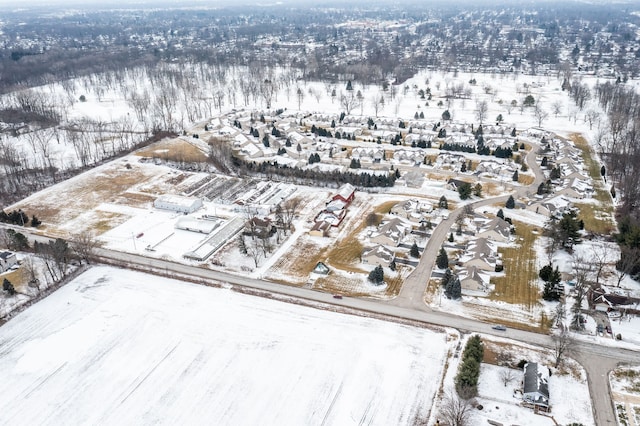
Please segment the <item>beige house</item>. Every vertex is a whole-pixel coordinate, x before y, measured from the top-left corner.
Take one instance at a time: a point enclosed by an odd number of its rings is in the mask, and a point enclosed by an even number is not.
[[[381,244],[389,246],[398,246],[402,240],[412,229],[411,225],[404,221],[403,219],[396,217],[380,225],[376,233],[375,233],[370,237],[370,241],[373,243]]]
[[[379,264],[384,266],[388,266],[393,260],[395,256],[393,251],[384,246],[380,245],[377,245],[371,248],[365,248],[361,255],[361,259],[363,263],[374,264]]]

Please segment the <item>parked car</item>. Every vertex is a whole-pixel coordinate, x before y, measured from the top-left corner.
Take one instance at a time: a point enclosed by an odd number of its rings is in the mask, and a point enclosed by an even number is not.
[[[606,327],[606,332],[610,334],[612,333],[612,330],[610,326],[608,324]]]
[[[597,332],[599,333],[603,333],[604,331],[604,326],[601,324],[597,324]]]
[[[333,298],[338,299],[342,299],[343,297],[343,296],[338,294],[334,294],[333,297]]]
[[[492,329],[500,331],[506,331],[506,326],[502,325],[494,325],[492,328]]]

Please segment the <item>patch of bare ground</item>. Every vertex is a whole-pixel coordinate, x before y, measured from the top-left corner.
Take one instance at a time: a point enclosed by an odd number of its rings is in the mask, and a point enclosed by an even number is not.
[[[104,202],[114,202],[133,186],[146,181],[156,176],[158,172],[151,169],[139,166],[135,163],[128,163],[128,168],[119,165],[83,174],[64,184],[58,192],[54,186],[51,190],[37,194],[17,204],[15,208],[20,208],[27,212],[35,214],[46,225],[48,230],[54,231],[58,227],[75,219],[82,214],[94,209]]]
[[[550,319],[544,315],[539,315],[535,312],[529,312],[517,311],[513,309],[508,305],[501,306],[481,304],[474,301],[474,299],[462,301],[465,310],[471,313],[474,318],[490,323],[498,323],[513,328],[535,332],[548,332],[551,325]]]
[[[281,257],[266,273],[266,277],[273,281],[294,285],[301,285],[307,282],[310,274],[318,262],[324,260],[323,254],[325,249],[320,247],[313,241],[303,236],[299,238],[293,249],[286,255]]]
[[[535,180],[535,177],[531,175],[519,174],[518,177],[518,182],[523,185],[527,186],[532,184]]]
[[[127,206],[145,208],[150,206],[157,197],[154,195],[146,194],[138,192],[131,192],[127,191],[115,197],[112,201],[113,203]]]
[[[501,194],[502,192],[502,188],[496,184],[491,182],[483,182],[482,185],[482,192],[484,196],[497,196]]]
[[[5,273],[0,276],[0,281],[3,281],[5,279],[9,280],[13,285],[16,291],[20,293],[24,293],[27,292],[27,287],[29,279],[26,269],[22,267],[12,271]]]
[[[129,219],[128,215],[121,214],[113,212],[97,211],[94,220],[87,224],[86,230],[87,229],[94,231],[96,235],[102,234],[116,227],[125,222]]]
[[[190,143],[180,138],[173,138],[175,139],[164,140],[140,150],[136,152],[136,155],[145,157],[158,158],[166,161],[185,162],[207,162],[207,155],[194,143]]]
[[[521,222],[514,221],[516,232],[516,238],[515,245],[499,248],[503,261],[505,275],[491,279],[495,286],[494,291],[488,296],[491,300],[521,305],[530,311],[539,304],[540,290],[536,283],[538,271],[536,265],[536,253],[534,249],[534,244],[538,235],[534,230],[536,228]]]

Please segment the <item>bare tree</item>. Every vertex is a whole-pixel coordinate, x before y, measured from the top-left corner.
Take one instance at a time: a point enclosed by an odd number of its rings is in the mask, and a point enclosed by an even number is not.
[[[345,110],[345,114],[349,115],[353,109],[360,105],[359,104],[360,100],[354,95],[352,91],[346,94],[341,94],[340,99],[340,104]]]
[[[298,110],[302,109],[301,108],[301,104],[303,101],[305,96],[304,92],[301,87],[297,87],[296,93],[296,97],[298,104]]]
[[[97,239],[96,235],[91,232],[81,232],[72,235],[70,239],[71,247],[80,260],[86,262],[88,265],[93,260],[94,260],[96,249],[100,247],[101,243]]]
[[[515,378],[514,371],[510,368],[503,368],[499,376],[501,381],[506,388]]]
[[[562,102],[559,100],[557,100],[552,103],[552,111],[556,119],[561,112],[562,110]]]
[[[621,251],[620,258],[616,264],[617,286],[619,288],[622,281],[633,269],[640,261],[640,249],[636,248],[630,248],[626,246],[622,246]]]
[[[39,293],[40,289],[38,275],[38,269],[35,263],[34,257],[31,255],[29,255],[24,257],[22,261],[21,266],[24,272],[28,278],[28,287],[35,289],[36,294]]]
[[[452,426],[465,426],[469,424],[471,419],[472,407],[468,400],[460,398],[455,392],[450,390],[446,392],[443,398],[439,413],[447,425]]]
[[[600,283],[600,278],[602,275],[605,268],[608,264],[610,260],[611,255],[611,251],[607,243],[596,246],[592,246],[591,256],[589,263],[591,264],[595,274],[595,286],[598,287]]]
[[[598,112],[592,109],[590,109],[585,112],[585,122],[589,122],[589,129],[592,130],[593,126],[593,124],[598,122],[600,115]]]
[[[476,102],[476,117],[481,125],[483,123],[486,118],[488,111],[488,104],[486,100],[484,100]]]
[[[263,254],[263,249],[259,241],[255,239],[248,241],[250,242],[245,241],[245,245],[247,253],[253,260],[256,268],[259,266],[259,262]]]
[[[538,123],[538,127],[541,127],[543,122],[548,118],[549,114],[545,109],[541,107],[539,102],[535,102],[537,103],[534,106],[534,116],[535,116]]]
[[[302,207],[302,200],[298,197],[293,197],[295,198],[290,198],[276,206],[276,211],[275,213],[278,221],[282,224],[283,228],[287,231],[291,231],[291,228],[293,220],[298,213],[300,208]]]
[[[552,337],[554,344],[554,358],[555,360],[554,367],[557,368],[564,362],[565,357],[572,349],[574,345],[574,341],[568,329],[563,327],[560,333],[555,335]]]

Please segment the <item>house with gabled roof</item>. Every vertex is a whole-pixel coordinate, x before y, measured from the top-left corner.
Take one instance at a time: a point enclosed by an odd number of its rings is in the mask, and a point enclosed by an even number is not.
[[[489,239],[494,241],[501,242],[507,242],[510,240],[511,232],[511,224],[500,218],[494,218],[494,219],[481,226],[480,231],[476,235],[477,237],[481,237]]]
[[[420,221],[425,215],[433,211],[433,206],[430,202],[425,200],[409,199],[410,200],[401,201],[395,204],[390,210],[390,214],[414,221]]]
[[[490,277],[475,266],[466,266],[458,271],[458,275],[460,279],[461,287],[462,290],[476,291],[480,291],[485,292],[489,289]]]
[[[343,201],[348,204],[354,199],[356,190],[354,186],[348,183],[343,185],[339,188],[337,192],[332,198],[333,201],[338,199]]]
[[[550,407],[549,402],[549,390],[548,385],[549,373],[548,369],[534,362],[529,362],[524,365],[523,392],[523,401],[527,404],[531,405],[535,410],[549,411]]]
[[[370,237],[370,241],[375,243],[382,244],[389,246],[398,246],[403,239],[411,230],[412,226],[399,217],[394,217],[394,218],[380,225],[377,231]]]
[[[363,263],[376,264],[387,266],[393,261],[395,256],[394,252],[390,249],[380,244],[376,245],[376,246],[364,249],[361,255],[361,259]]]
[[[498,260],[498,253],[494,245],[489,242],[486,238],[479,238],[469,243],[463,255],[459,258],[458,263],[468,268],[473,267],[483,271],[495,271]]]

